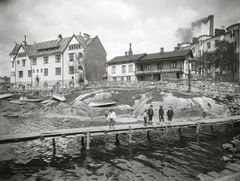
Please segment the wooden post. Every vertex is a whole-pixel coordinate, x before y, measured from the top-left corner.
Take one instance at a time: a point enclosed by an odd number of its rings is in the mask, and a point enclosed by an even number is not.
[[[179,136],[180,135],[181,136],[182,135],[182,131],[180,126],[178,129]]]
[[[87,140],[86,149],[89,150],[90,148],[90,132],[88,130],[87,135],[87,139],[86,142]]]
[[[57,155],[56,154],[56,145],[55,138],[52,138],[52,142],[53,150],[53,156]]]
[[[132,142],[132,133],[131,126],[129,126],[129,144],[133,143]]]
[[[165,126],[164,135],[166,138],[168,131],[167,125]]]
[[[150,131],[151,130],[147,131],[147,138],[150,138]]]
[[[84,146],[84,136],[82,136],[81,139],[81,144],[83,148]]]
[[[119,143],[119,137],[118,139],[119,134],[117,134],[115,135],[116,143]]]
[[[212,125],[210,125],[211,131],[214,131],[214,126]]]
[[[196,134],[199,135],[200,129],[200,122],[197,123]]]

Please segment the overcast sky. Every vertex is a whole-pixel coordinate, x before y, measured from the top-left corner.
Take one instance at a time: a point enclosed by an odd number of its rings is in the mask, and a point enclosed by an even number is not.
[[[28,43],[38,42],[55,39],[60,33],[64,37],[81,32],[90,34],[92,36],[98,35],[107,52],[107,60],[119,55],[123,55],[128,48],[131,41],[133,53],[139,53],[144,52],[149,53],[158,52],[161,46],[167,51],[173,50],[174,46],[181,41],[176,37],[176,32],[179,27],[189,27],[191,23],[196,20],[207,16],[213,13],[214,17],[215,28],[223,25],[228,26],[232,24],[240,22],[240,0],[40,0],[0,0],[0,75],[10,75],[10,61],[9,54],[15,43],[23,41],[23,38],[26,33]]]

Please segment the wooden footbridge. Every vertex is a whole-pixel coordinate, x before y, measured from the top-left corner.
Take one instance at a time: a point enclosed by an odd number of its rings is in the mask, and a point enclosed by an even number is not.
[[[166,122],[158,124],[153,122],[153,125],[149,125],[145,126],[142,124],[126,124],[116,125],[114,129],[110,129],[109,126],[86,127],[82,128],[66,129],[61,129],[52,131],[42,132],[35,132],[19,134],[0,135],[0,144],[9,143],[19,142],[33,140],[37,139],[52,138],[52,144],[54,149],[56,144],[55,141],[55,137],[77,136],[81,136],[82,140],[82,145],[86,147],[86,149],[90,149],[90,139],[96,136],[103,135],[115,135],[116,141],[118,141],[118,134],[128,134],[130,144],[132,141],[132,137],[134,132],[139,132],[146,133],[149,137],[150,131],[160,129],[164,130],[164,134],[167,134],[169,128],[174,128],[178,129],[179,134],[181,134],[181,129],[185,127],[192,127],[196,130],[196,134],[199,135],[202,125],[207,125],[211,126],[211,129],[214,129],[214,125],[221,124],[226,124],[227,128],[231,128],[231,130],[234,130],[234,124],[240,121],[240,116],[230,116],[223,118],[203,119],[198,121],[170,122]]]

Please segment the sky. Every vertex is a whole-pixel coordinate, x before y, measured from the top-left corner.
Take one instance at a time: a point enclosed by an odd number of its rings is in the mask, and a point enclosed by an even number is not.
[[[64,37],[68,37],[80,32],[89,34],[93,37],[98,35],[107,53],[107,60],[119,55],[123,55],[129,48],[129,43],[132,43],[132,47],[133,53],[154,53],[160,51],[160,47],[164,47],[164,51],[172,51],[176,45],[182,41],[177,35],[177,30],[183,27],[189,28],[192,22],[212,14],[214,17],[214,22],[215,28],[220,28],[222,24],[226,27],[232,24],[240,23],[240,0],[40,0],[0,0],[0,76],[5,75],[10,76],[10,59],[9,55],[16,41],[21,44],[26,34],[28,43],[39,42],[55,39],[60,33]]]

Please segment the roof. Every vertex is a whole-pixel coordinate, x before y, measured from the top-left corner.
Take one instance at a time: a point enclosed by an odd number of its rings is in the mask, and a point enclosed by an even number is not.
[[[25,44],[27,45],[21,44],[16,44],[10,54],[11,55],[17,54],[18,51],[20,47],[23,47],[29,57],[34,57],[48,55],[54,54],[61,53],[65,50],[67,46],[74,36],[75,37],[85,49],[88,45],[90,45],[91,44],[94,39],[95,38],[89,38],[89,39],[85,41],[83,37],[80,35],[74,35],[70,37],[63,38],[60,40],[57,39],[43,42],[32,44]]]
[[[21,45],[16,43],[9,55],[12,55],[17,53]]]
[[[140,59],[146,55],[146,53],[141,53],[143,54],[136,54],[124,56],[119,56],[115,57],[106,63],[108,64],[112,64],[125,63],[135,61]]]
[[[149,54],[143,57],[140,61],[152,60],[157,59],[159,60],[160,59],[164,60],[165,59],[185,57],[190,54],[192,57],[192,54],[191,49],[186,49],[184,50],[180,50],[172,51],[168,52],[158,53]]]

